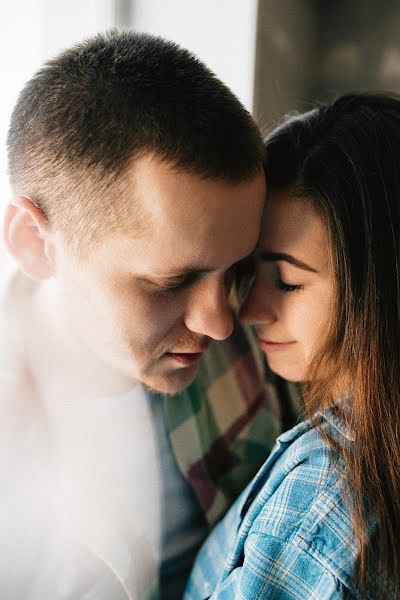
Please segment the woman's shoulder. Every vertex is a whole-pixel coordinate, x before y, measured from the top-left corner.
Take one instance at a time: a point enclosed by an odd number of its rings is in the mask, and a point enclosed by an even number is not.
[[[296,489],[301,492],[304,473],[308,475],[304,483],[310,484],[316,492],[328,487],[335,482],[340,485],[345,480],[345,464],[337,447],[351,446],[353,442],[346,426],[336,415],[333,409],[316,414],[313,419],[309,419],[298,424],[290,430],[283,433],[277,438],[275,446],[261,473],[265,482],[265,492],[271,494],[285,479],[287,483],[296,480]]]
[[[347,431],[333,413],[326,412],[316,416],[315,420],[305,421],[280,436],[275,447],[266,463],[227,516],[214,530],[200,554],[190,580],[185,598],[195,599],[212,594],[212,598],[240,597],[293,598],[299,599],[312,597],[316,599],[356,597],[354,590],[354,570],[357,558],[357,551],[350,513],[346,502],[349,498],[344,463],[334,445],[329,444],[327,436],[331,435],[337,443],[352,443]],[[226,550],[229,546],[231,550],[226,556]]]
[[[258,494],[257,503],[261,509],[251,528],[251,533],[263,537],[274,538],[310,555],[325,568],[346,585],[351,584],[352,570],[357,554],[354,532],[348,503],[351,498],[343,460],[335,446],[329,443],[328,436],[334,439],[337,444],[352,443],[346,427],[338,420],[333,411],[327,411],[316,416],[316,418],[302,423],[278,438],[276,450],[277,456],[267,475],[264,485]]]

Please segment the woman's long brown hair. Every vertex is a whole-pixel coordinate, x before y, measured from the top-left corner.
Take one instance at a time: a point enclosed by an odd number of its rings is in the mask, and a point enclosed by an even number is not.
[[[377,598],[400,597],[400,271],[400,98],[393,95],[352,94],[343,96],[332,103],[291,118],[273,132],[266,142],[266,177],[269,191],[285,189],[293,194],[310,200],[326,224],[336,290],[335,305],[330,331],[316,355],[304,388],[307,413],[311,416],[319,409],[333,406],[338,395],[349,393],[351,399],[340,415],[348,425],[355,444],[338,446],[330,440],[345,460],[351,493],[346,499],[350,506],[359,550],[356,585],[361,589],[376,589]]]

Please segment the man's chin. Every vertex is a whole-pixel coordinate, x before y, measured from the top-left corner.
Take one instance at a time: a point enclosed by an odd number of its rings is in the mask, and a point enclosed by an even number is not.
[[[167,372],[163,374],[159,374],[152,376],[149,375],[143,378],[141,382],[145,388],[154,393],[165,395],[174,395],[185,390],[194,380],[198,372],[198,365],[193,365],[193,366]]]

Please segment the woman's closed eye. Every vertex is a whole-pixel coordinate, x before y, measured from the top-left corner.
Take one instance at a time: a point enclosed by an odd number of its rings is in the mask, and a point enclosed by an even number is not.
[[[293,292],[301,290],[305,286],[297,284],[292,284],[285,282],[279,277],[275,280],[275,285],[277,289],[283,292]]]

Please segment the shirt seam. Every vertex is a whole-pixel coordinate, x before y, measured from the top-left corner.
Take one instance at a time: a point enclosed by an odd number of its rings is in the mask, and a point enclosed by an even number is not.
[[[327,563],[317,550],[317,557],[311,549],[311,546],[304,547],[295,540],[295,538],[289,540],[276,535],[268,534],[261,532],[253,531],[249,531],[249,537],[255,535],[260,536],[267,539],[272,539],[277,540],[281,542],[286,546],[292,546],[308,556],[312,561],[316,563],[328,574],[336,581],[340,583],[344,587],[350,591],[352,591],[348,583],[346,582],[334,572],[328,563]],[[298,539],[303,541],[300,535]]]

